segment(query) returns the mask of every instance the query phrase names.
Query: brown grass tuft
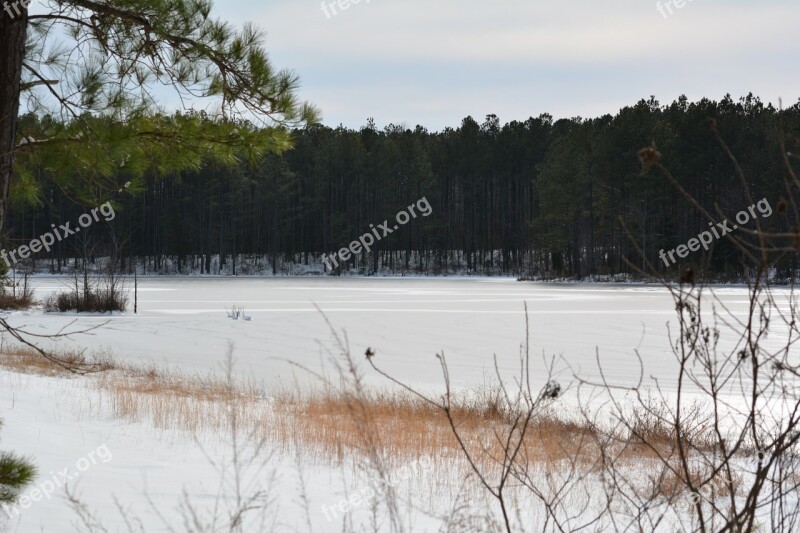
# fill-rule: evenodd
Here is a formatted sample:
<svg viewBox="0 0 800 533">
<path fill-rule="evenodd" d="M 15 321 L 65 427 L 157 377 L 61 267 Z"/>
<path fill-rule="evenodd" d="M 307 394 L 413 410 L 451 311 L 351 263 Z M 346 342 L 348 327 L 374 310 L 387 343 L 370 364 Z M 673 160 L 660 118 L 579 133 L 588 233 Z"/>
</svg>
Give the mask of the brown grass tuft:
<svg viewBox="0 0 800 533">
<path fill-rule="evenodd" d="M 65 367 L 45 358 L 38 352 L 30 348 L 16 346 L 12 347 L 0 346 L 0 366 L 18 373 L 52 376 L 56 375 L 73 374 Z M 103 372 L 119 368 L 110 357 L 96 356 L 86 356 L 85 352 L 65 348 L 53 353 L 55 357 L 64 362 L 68 366 L 97 365 L 99 370 Z"/>
<path fill-rule="evenodd" d="M 7 310 L 23 310 L 32 307 L 35 303 L 33 291 L 25 287 L 20 287 L 18 291 L 14 286 L 11 291 L 7 287 L 3 287 L 0 291 L 0 309 Z"/>
</svg>

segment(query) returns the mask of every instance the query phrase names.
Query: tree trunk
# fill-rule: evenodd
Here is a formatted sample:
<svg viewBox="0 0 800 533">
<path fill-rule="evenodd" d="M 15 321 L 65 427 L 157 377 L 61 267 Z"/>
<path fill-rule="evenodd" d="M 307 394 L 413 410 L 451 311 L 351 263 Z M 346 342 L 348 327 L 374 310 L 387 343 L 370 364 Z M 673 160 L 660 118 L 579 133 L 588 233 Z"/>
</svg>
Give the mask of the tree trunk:
<svg viewBox="0 0 800 533">
<path fill-rule="evenodd" d="M 16 13 L 10 3 L 8 10 L 0 11 L 0 71 L 0 234 L 4 231 L 6 220 L 6 211 L 9 187 L 13 171 L 13 160 L 16 143 L 18 113 L 20 100 L 21 78 L 25 47 L 28 18 L 28 10 L 17 2 L 16 7 L 20 13 Z"/>
</svg>

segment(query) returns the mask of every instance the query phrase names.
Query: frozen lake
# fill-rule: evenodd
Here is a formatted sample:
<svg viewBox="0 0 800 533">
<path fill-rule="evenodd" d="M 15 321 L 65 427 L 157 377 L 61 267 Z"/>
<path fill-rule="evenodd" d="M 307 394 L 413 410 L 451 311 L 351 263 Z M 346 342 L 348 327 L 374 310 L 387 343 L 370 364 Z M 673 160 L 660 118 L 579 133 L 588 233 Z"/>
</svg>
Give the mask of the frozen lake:
<svg viewBox="0 0 800 533">
<path fill-rule="evenodd" d="M 444 350 L 449 361 L 454 385 L 479 385 L 490 381 L 494 375 L 493 354 L 497 354 L 501 371 L 510 375 L 518 368 L 518 356 L 525 333 L 524 301 L 528 304 L 531 329 L 531 347 L 539 377 L 544 378 L 543 356 L 564 358 L 558 366 L 561 380 L 570 379 L 566 361 L 584 377 L 598 377 L 596 349 L 608 378 L 629 386 L 640 376 L 634 349 L 638 349 L 645 363 L 645 375 L 656 375 L 667 389 L 675 368 L 667 337 L 667 322 L 675 323 L 674 303 L 666 290 L 658 286 L 527 283 L 495 278 L 277 278 L 174 278 L 146 278 L 139 280 L 139 313 L 104 317 L 33 313 L 13 315 L 11 322 L 35 332 L 54 331 L 76 319 L 78 328 L 109 322 L 90 336 L 75 336 L 75 344 L 111 351 L 117 358 L 177 365 L 193 372 L 219 368 L 230 342 L 234 345 L 238 369 L 267 384 L 284 383 L 293 376 L 302 382 L 308 377 L 286 364 L 289 360 L 317 370 L 326 357 L 321 347 L 334 347 L 329 329 L 316 304 L 337 328 L 346 331 L 354 354 L 360 359 L 368 346 L 377 351 L 377 362 L 399 379 L 420 385 L 441 384 L 435 353 Z M 726 287 L 715 289 L 717 297 L 732 311 L 743 314 L 747 305 L 747 289 Z M 68 279 L 42 277 L 33 282 L 39 298 L 72 282 Z M 234 321 L 226 317 L 226 307 L 242 306 L 253 321 Z M 383 384 L 379 377 L 367 371 L 368 378 Z M 723 334 L 722 345 L 734 337 Z M 771 338 L 781 337 L 777 329 Z"/>
</svg>

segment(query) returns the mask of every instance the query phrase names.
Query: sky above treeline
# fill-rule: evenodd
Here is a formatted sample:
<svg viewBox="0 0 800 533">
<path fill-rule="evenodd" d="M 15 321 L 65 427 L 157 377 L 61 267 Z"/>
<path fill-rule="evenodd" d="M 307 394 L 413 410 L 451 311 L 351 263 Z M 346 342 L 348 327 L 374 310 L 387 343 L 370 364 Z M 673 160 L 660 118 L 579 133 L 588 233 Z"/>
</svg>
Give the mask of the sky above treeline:
<svg viewBox="0 0 800 533">
<path fill-rule="evenodd" d="M 800 73 L 795 67 L 800 54 L 800 41 L 797 37 L 800 3 L 796 0 L 677 0 L 656 2 L 648 0 L 492 0 L 363 0 L 342 10 L 334 0 L 303 0 L 216 0 L 215 12 L 238 25 L 250 20 L 268 32 L 267 47 L 276 65 L 292 67 L 302 78 L 301 96 L 322 108 L 324 124 L 360 127 L 371 115 L 379 126 L 391 123 L 413 127 L 418 124 L 434 130 L 457 125 L 467 114 L 479 119 L 492 112 L 504 122 L 551 112 L 556 118 L 601 116 L 654 94 L 664 104 L 685 93 L 692 101 L 704 97 L 718 99 L 729 93 L 736 98 L 751 92 L 777 105 L 780 98 L 789 106 L 800 98 Z"/>
<path fill-rule="evenodd" d="M 359 128 L 372 116 L 379 127 L 392 123 L 435 130 L 458 125 L 467 114 L 479 120 L 493 112 L 504 122 L 550 113 L 557 118 L 601 116 L 654 95 L 663 105 L 684 94 L 694 101 L 703 97 L 719 99 L 729 92 L 736 99 L 751 92 L 774 104 L 794 105 L 800 95 L 800 71 L 795 67 L 800 54 L 797 25 L 800 20 L 800 3 L 796 0 L 507 0 L 481 1 L 467 0 L 345 0 L 214 0 L 213 15 L 240 26 L 249 21 L 267 32 L 266 48 L 276 66 L 292 68 L 302 79 L 300 97 L 320 107 L 325 125 Z"/>
</svg>

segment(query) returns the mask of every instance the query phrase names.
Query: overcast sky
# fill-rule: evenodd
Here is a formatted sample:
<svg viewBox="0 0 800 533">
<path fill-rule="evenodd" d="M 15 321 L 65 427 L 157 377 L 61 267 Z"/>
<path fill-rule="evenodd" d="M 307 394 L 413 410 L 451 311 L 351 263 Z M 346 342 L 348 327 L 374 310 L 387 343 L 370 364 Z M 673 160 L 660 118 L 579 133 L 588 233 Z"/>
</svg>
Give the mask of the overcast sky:
<svg viewBox="0 0 800 533">
<path fill-rule="evenodd" d="M 327 17 L 319 0 L 215 0 L 215 15 L 235 23 L 254 22 L 268 33 L 266 45 L 276 66 L 292 68 L 302 79 L 301 96 L 322 108 L 324 124 L 360 127 L 371 115 L 381 127 L 389 123 L 424 126 L 433 130 L 456 125 L 468 114 L 480 121 L 486 114 L 496 113 L 502 121 L 521 120 L 547 112 L 557 117 L 613 115 L 619 108 L 654 94 L 663 104 L 685 93 L 691 100 L 707 97 L 718 99 L 730 92 L 735 98 L 753 92 L 768 101 L 792 104 L 800 97 L 800 41 L 797 37 L 800 3 L 796 0 L 686 0 L 682 8 L 664 6 L 662 16 L 653 0 L 495 0 L 364 0 L 346 9 L 328 7 Z"/>
</svg>

